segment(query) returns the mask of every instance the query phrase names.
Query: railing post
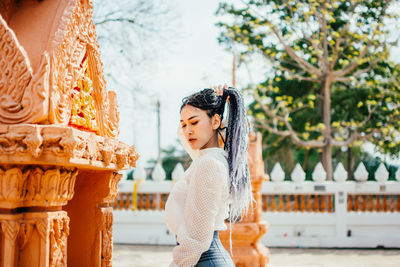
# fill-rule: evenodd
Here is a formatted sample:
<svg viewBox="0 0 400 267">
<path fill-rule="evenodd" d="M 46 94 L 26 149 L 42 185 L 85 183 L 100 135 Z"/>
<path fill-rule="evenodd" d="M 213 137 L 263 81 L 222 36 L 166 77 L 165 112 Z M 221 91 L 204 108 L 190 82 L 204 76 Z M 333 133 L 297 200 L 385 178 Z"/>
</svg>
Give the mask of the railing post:
<svg viewBox="0 0 400 267">
<path fill-rule="evenodd" d="M 336 230 L 336 237 L 339 239 L 345 239 L 347 235 L 347 223 L 348 205 L 347 201 L 348 197 L 347 187 L 347 183 L 343 182 L 337 182 L 336 185 L 335 196 L 335 200 Z"/>
</svg>

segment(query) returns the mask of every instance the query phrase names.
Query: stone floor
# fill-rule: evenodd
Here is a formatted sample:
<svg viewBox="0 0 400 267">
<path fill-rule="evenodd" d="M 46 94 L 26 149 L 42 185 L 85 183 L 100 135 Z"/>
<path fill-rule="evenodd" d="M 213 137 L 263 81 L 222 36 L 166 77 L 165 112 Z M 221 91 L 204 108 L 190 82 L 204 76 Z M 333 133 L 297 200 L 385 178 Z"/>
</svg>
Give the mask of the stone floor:
<svg viewBox="0 0 400 267">
<path fill-rule="evenodd" d="M 338 266 L 353 267 L 400 267 L 400 249 L 310 249 L 288 248 L 270 248 L 271 257 L 269 267 L 334 267 Z M 113 265 L 115 267 L 159 267 L 168 266 L 170 262 L 172 246 L 156 246 L 120 245 L 114 244 Z"/>
</svg>

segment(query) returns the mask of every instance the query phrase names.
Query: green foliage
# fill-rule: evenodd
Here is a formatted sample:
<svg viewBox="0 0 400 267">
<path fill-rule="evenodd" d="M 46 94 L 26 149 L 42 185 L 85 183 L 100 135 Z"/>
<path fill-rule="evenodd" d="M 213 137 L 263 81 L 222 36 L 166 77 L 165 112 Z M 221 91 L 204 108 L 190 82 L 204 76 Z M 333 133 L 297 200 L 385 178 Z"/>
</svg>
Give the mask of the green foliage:
<svg viewBox="0 0 400 267">
<path fill-rule="evenodd" d="M 127 178 L 125 179 L 129 180 L 133 180 L 133 176 L 134 170 L 133 168 L 129 173 L 128 171 Z"/>
</svg>

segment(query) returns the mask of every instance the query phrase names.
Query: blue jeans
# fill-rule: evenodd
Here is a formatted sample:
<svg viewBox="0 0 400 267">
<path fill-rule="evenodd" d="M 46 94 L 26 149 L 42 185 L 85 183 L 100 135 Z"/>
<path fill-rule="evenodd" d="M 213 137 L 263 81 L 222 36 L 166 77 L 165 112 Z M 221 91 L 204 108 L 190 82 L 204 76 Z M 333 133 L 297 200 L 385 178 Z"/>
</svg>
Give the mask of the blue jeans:
<svg viewBox="0 0 400 267">
<path fill-rule="evenodd" d="M 214 231 L 213 239 L 211 243 L 210 248 L 206 251 L 202 253 L 200 258 L 198 262 L 194 267 L 235 267 L 235 266 L 229 254 L 225 249 L 220 241 L 218 231 Z M 179 245 L 178 241 L 176 245 Z"/>
<path fill-rule="evenodd" d="M 225 249 L 222 244 L 219 238 L 218 231 L 215 231 L 214 234 L 213 239 L 211 243 L 210 248 L 202 254 L 198 262 L 195 266 L 196 267 L 235 267 L 235 266 L 229 254 Z"/>
</svg>

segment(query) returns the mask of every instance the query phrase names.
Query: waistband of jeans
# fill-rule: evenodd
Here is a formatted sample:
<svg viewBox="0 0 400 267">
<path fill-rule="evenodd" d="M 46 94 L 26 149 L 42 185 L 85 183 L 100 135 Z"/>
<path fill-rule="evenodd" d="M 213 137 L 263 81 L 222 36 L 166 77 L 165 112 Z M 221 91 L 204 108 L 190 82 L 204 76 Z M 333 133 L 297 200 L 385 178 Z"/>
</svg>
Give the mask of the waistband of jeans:
<svg viewBox="0 0 400 267">
<path fill-rule="evenodd" d="M 217 229 L 215 232 L 214 230 L 213 237 L 215 238 L 219 238 L 219 232 Z"/>
</svg>

